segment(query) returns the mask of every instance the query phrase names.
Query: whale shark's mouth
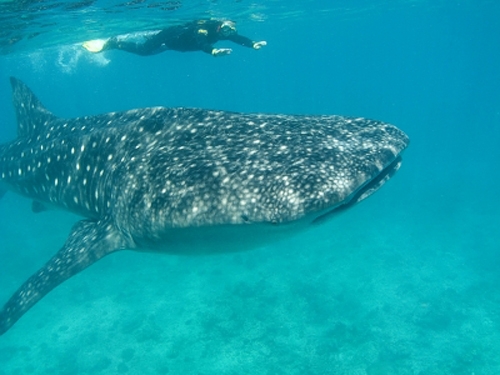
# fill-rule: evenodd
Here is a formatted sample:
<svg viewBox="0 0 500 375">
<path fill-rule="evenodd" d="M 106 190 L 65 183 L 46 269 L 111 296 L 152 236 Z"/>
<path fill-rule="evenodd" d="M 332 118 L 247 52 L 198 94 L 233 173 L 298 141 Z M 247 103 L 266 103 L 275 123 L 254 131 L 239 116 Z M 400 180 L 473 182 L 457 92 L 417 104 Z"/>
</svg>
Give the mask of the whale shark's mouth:
<svg viewBox="0 0 500 375">
<path fill-rule="evenodd" d="M 317 223 L 322 222 L 333 214 L 340 213 L 367 198 L 383 186 L 400 168 L 402 161 L 401 156 L 398 156 L 393 162 L 386 167 L 377 175 L 372 179 L 368 181 L 352 194 L 350 198 L 344 203 L 332 209 L 325 213 L 320 215 L 313 220 L 313 223 Z"/>
</svg>

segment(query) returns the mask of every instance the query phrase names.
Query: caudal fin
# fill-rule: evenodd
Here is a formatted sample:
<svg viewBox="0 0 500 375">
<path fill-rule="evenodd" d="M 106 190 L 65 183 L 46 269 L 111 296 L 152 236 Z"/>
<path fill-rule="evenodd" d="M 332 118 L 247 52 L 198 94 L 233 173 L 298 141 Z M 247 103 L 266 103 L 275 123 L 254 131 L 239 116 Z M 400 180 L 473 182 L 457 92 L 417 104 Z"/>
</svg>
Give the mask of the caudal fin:
<svg viewBox="0 0 500 375">
<path fill-rule="evenodd" d="M 14 77 L 10 77 L 10 79 L 13 91 L 13 101 L 18 123 L 18 137 L 32 137 L 41 134 L 50 122 L 56 119 L 57 117 L 47 110 L 31 90 L 20 80 Z"/>
</svg>

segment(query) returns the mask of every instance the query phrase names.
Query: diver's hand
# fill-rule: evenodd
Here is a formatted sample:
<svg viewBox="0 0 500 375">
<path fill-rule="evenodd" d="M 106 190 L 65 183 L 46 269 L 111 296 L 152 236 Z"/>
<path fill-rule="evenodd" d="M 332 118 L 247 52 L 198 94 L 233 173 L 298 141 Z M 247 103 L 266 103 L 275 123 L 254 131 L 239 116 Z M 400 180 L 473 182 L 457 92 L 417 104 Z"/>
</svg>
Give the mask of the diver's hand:
<svg viewBox="0 0 500 375">
<path fill-rule="evenodd" d="M 233 49 L 227 48 L 221 48 L 219 49 L 216 48 L 212 49 L 212 55 L 216 57 L 221 56 L 223 56 L 231 54 L 232 50 Z"/>
<path fill-rule="evenodd" d="M 267 45 L 267 42 L 265 41 L 260 41 L 258 42 L 254 42 L 252 47 L 257 50 L 262 48 L 262 47 Z"/>
</svg>

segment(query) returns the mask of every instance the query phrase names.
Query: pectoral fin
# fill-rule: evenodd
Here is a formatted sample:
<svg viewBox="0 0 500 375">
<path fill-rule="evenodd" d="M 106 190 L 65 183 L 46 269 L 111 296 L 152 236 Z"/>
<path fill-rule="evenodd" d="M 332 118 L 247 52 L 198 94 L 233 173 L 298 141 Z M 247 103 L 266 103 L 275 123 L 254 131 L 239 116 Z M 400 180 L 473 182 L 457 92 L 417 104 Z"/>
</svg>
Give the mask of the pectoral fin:
<svg viewBox="0 0 500 375">
<path fill-rule="evenodd" d="M 13 295 L 8 301 L 0 312 L 0 335 L 4 334 L 18 319 L 55 287 L 108 254 L 126 247 L 125 237 L 112 225 L 104 221 L 95 221 L 85 220 L 77 223 L 73 228 L 70 235 L 62 249 L 38 271 L 27 280 Z"/>
</svg>

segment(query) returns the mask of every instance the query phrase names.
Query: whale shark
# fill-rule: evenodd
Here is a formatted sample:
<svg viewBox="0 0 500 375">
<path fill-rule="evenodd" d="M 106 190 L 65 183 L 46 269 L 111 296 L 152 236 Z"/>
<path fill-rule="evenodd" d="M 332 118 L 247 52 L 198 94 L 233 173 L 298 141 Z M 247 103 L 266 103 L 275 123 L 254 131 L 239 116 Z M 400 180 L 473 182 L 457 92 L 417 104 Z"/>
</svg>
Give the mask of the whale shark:
<svg viewBox="0 0 500 375">
<path fill-rule="evenodd" d="M 151 107 L 68 119 L 58 117 L 47 110 L 31 90 L 19 79 L 11 77 L 14 104 L 18 125 L 18 138 L 0 146 L 0 191 L 10 190 L 32 200 L 34 212 L 55 207 L 81 215 L 83 219 L 75 224 L 62 248 L 39 270 L 26 280 L 0 310 L 0 335 L 5 333 L 34 305 L 55 287 L 105 256 L 120 250 L 150 251 L 189 255 L 248 250 L 295 234 L 367 198 L 388 181 L 401 166 L 401 153 L 409 146 L 409 136 L 391 124 L 363 118 L 326 115 L 249 114 L 192 108 Z"/>
</svg>

